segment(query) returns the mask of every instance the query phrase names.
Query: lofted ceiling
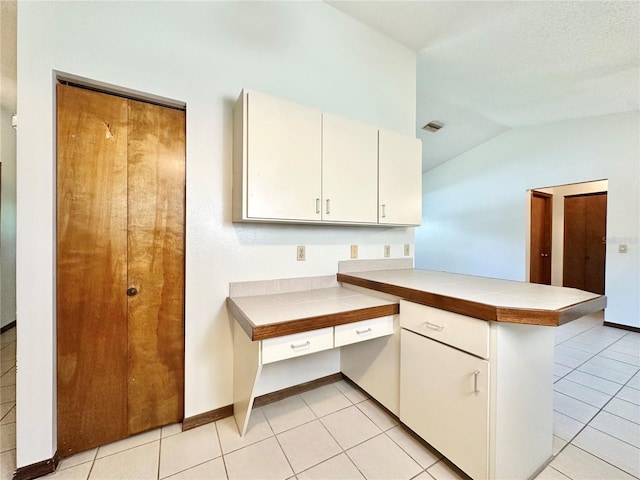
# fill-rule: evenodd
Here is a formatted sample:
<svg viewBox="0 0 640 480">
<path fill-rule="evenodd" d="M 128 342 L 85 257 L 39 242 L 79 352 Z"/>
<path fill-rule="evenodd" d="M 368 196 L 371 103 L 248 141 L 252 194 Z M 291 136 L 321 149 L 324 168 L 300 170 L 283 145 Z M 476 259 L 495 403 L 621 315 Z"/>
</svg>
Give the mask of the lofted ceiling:
<svg viewBox="0 0 640 480">
<path fill-rule="evenodd" d="M 638 110 L 640 105 L 640 2 L 633 1 L 379 1 L 327 1 L 333 7 L 405 45 L 417 52 L 417 132 L 423 143 L 423 171 L 428 170 L 512 128 L 578 118 Z M 444 128 L 436 133 L 429 133 L 419 128 L 433 120 L 444 122 Z"/>
</svg>

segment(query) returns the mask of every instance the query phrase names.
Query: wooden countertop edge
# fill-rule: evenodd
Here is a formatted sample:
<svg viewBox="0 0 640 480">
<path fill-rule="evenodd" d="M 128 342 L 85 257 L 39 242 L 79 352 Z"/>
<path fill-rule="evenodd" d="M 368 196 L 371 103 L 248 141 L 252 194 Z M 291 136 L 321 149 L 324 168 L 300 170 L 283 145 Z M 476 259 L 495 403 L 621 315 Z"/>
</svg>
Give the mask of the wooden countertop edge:
<svg viewBox="0 0 640 480">
<path fill-rule="evenodd" d="M 558 310 L 546 310 L 498 307 L 476 302 L 394 285 L 365 279 L 344 274 L 337 274 L 337 281 L 366 288 L 397 296 L 416 303 L 488 321 L 493 321 L 541 326 L 558 326 L 586 315 L 603 309 L 606 305 L 606 297 L 602 296 Z"/>
<path fill-rule="evenodd" d="M 316 316 L 263 325 L 255 325 L 236 304 L 231 297 L 227 297 L 227 305 L 229 310 L 252 341 L 256 341 L 335 326 L 391 315 L 399 314 L 399 303 L 371 307 L 363 308 Z"/>
</svg>

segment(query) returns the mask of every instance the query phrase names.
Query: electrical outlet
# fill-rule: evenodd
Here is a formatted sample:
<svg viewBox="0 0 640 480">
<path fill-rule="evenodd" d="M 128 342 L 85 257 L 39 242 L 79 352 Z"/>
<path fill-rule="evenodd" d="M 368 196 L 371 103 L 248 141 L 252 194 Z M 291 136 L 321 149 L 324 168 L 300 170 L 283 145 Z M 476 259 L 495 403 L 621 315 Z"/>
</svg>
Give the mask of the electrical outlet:
<svg viewBox="0 0 640 480">
<path fill-rule="evenodd" d="M 358 245 L 351 245 L 350 250 L 350 258 L 353 259 L 357 259 L 358 257 Z"/>
<path fill-rule="evenodd" d="M 404 256 L 410 256 L 410 244 L 404 244 Z"/>
<path fill-rule="evenodd" d="M 390 257 L 390 245 L 385 245 L 384 248 L 384 257 L 386 258 Z"/>
<path fill-rule="evenodd" d="M 305 261 L 306 257 L 305 250 L 305 246 L 297 246 L 297 261 Z"/>
</svg>

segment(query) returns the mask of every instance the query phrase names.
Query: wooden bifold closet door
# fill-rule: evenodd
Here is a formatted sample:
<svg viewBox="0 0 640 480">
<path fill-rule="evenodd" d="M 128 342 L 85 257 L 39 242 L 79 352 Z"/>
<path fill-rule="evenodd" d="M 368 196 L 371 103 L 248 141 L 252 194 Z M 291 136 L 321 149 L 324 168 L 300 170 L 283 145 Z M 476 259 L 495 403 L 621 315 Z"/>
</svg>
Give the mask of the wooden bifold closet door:
<svg viewBox="0 0 640 480">
<path fill-rule="evenodd" d="M 160 426 L 181 421 L 183 417 L 184 361 L 184 219 L 185 197 L 185 111 L 178 110 L 67 85 L 57 86 L 57 378 L 58 452 L 62 457 Z"/>
</svg>

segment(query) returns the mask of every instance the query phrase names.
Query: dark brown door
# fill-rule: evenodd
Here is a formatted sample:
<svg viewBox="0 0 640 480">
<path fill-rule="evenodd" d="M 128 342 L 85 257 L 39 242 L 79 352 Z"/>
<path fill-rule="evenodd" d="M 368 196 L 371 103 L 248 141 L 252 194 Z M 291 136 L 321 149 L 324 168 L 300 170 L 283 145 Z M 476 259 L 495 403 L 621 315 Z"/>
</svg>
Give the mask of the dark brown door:
<svg viewBox="0 0 640 480">
<path fill-rule="evenodd" d="M 563 285 L 601 294 L 605 293 L 606 236 L 606 224 L 607 192 L 570 196 L 565 197 L 564 232 Z"/>
<path fill-rule="evenodd" d="M 530 240 L 530 282 L 551 285 L 551 250 L 552 208 L 552 195 L 541 192 L 533 191 L 531 199 L 531 217 Z"/>
<path fill-rule="evenodd" d="M 184 335 L 184 266 L 185 112 L 60 84 L 57 91 L 57 359 L 58 452 L 65 456 L 163 425 L 180 421 L 183 417 Z"/>
</svg>

